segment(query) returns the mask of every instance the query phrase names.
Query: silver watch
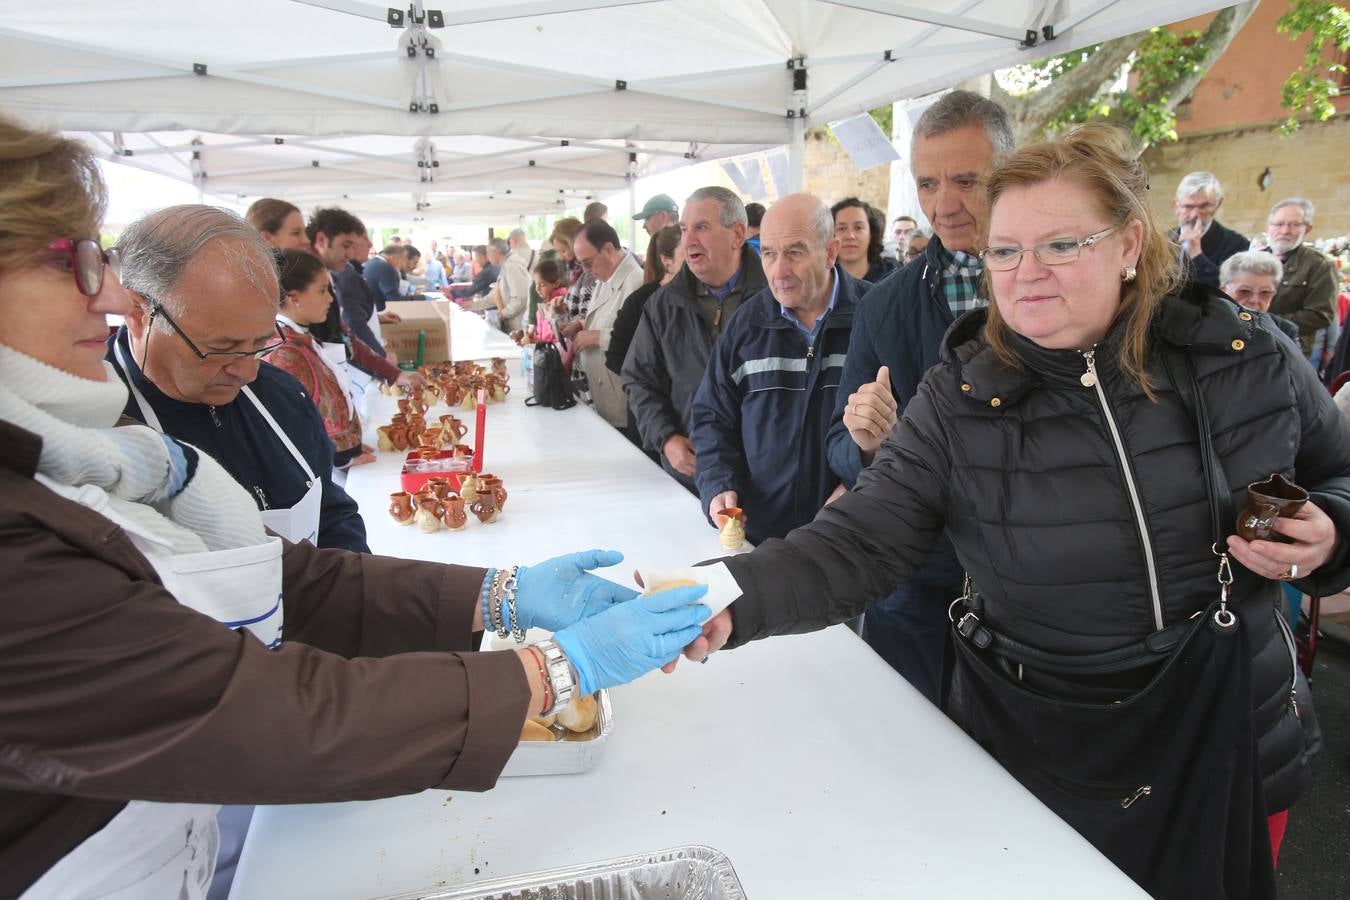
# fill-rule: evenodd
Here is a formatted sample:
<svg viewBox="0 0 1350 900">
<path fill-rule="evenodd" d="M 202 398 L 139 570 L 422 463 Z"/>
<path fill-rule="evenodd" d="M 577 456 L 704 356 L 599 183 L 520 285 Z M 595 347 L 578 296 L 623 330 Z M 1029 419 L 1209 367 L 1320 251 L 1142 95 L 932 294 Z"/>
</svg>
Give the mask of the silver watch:
<svg viewBox="0 0 1350 900">
<path fill-rule="evenodd" d="M 533 645 L 543 656 L 545 663 L 545 670 L 549 679 L 553 702 L 550 708 L 542 711 L 541 715 L 549 715 L 572 700 L 578 691 L 577 679 L 574 671 L 564 651 L 552 639 L 541 641 Z"/>
</svg>

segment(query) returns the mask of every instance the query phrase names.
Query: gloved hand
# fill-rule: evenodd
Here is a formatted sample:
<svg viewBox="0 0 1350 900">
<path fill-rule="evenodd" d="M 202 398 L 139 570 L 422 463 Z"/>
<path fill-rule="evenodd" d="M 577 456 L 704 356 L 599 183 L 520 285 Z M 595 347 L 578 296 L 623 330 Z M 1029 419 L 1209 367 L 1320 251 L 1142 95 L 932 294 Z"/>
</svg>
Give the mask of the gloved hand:
<svg viewBox="0 0 1350 900">
<path fill-rule="evenodd" d="M 711 615 L 710 608 L 697 601 L 707 593 L 706 584 L 659 592 L 619 604 L 556 633 L 554 639 L 577 671 L 580 692 L 588 694 L 600 689 L 628 682 L 677 658 L 682 649 L 701 634 L 700 623 Z"/>
<path fill-rule="evenodd" d="M 591 574 L 588 569 L 618 565 L 624 558 L 618 551 L 590 550 L 553 558 L 535 566 L 520 567 L 517 574 L 516 609 L 521 630 L 536 627 L 556 631 L 637 596 L 636 591 Z"/>
</svg>

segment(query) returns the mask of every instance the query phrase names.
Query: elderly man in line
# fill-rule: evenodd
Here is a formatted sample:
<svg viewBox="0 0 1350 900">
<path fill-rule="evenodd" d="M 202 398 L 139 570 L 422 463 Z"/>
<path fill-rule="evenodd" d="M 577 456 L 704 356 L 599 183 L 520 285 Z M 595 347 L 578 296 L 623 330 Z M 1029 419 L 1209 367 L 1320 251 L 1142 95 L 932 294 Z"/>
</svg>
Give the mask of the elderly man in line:
<svg viewBox="0 0 1350 900">
<path fill-rule="evenodd" d="M 855 320 L 850 351 L 839 389 L 834 423 L 826 440 L 831 467 L 850 489 L 864 466 L 868 465 L 916 391 L 924 373 L 938 362 L 941 338 L 959 316 L 987 304 L 979 251 L 985 247 L 989 216 L 985 186 L 997 160 L 1013 150 L 1012 132 L 1006 112 L 993 101 L 968 91 L 952 91 L 928 108 L 914 127 L 910 158 L 920 204 L 936 233 L 921 256 L 869 291 Z M 935 704 L 940 700 L 947 627 L 946 608 L 961 589 L 963 571 L 945 535 L 910 580 L 867 610 L 865 636 L 872 648 Z"/>
<path fill-rule="evenodd" d="M 453 273 L 449 283 L 454 284 L 470 282 L 473 276 L 473 265 L 469 254 L 462 250 L 455 250 L 453 256 Z"/>
<path fill-rule="evenodd" d="M 665 194 L 658 194 L 648 199 L 640 211 L 632 216 L 633 220 L 642 221 L 642 227 L 649 237 L 655 236 L 662 228 L 679 223 L 679 207 L 671 197 Z"/>
<path fill-rule="evenodd" d="M 586 375 L 593 404 L 597 412 L 616 429 L 625 430 L 628 424 L 627 401 L 621 380 L 605 366 L 604 356 L 609 344 L 613 325 L 625 298 L 643 284 L 643 269 L 632 255 L 624 250 L 614 229 L 602 219 L 593 219 L 583 225 L 574 240 L 573 251 L 582 268 L 596 277 L 597 283 L 580 329 L 572 339 L 578 361 Z"/>
<path fill-rule="evenodd" d="M 1220 268 L 1221 290 L 1243 307 L 1249 310 L 1269 314 L 1283 273 L 1283 267 L 1279 259 L 1271 253 L 1261 250 L 1251 250 L 1237 253 L 1227 259 Z M 1297 344 L 1299 340 L 1299 327 L 1284 317 L 1271 314 L 1270 318 L 1284 334 Z"/>
<path fill-rule="evenodd" d="M 1169 236 L 1180 245 L 1182 261 L 1188 277 L 1194 282 L 1219 286 L 1219 268 L 1228 257 L 1249 248 L 1250 242 L 1246 237 L 1222 225 L 1215 218 L 1224 201 L 1223 186 L 1212 172 L 1197 171 L 1185 175 L 1178 185 L 1174 201 L 1174 209 L 1180 224 L 1169 232 Z"/>
<path fill-rule="evenodd" d="M 536 258 L 536 253 L 529 245 L 524 231 L 518 228 L 511 231 L 508 240 L 509 251 L 501 265 L 498 284 L 500 298 L 497 305 L 500 317 L 500 328 L 507 333 L 522 328 L 528 308 L 533 266 Z"/>
<path fill-rule="evenodd" d="M 365 268 L 382 257 L 370 258 L 372 244 L 367 233 L 361 233 L 345 267 L 332 275 L 334 291 L 340 309 L 342 321 L 356 338 L 360 339 L 392 363 L 397 363 L 397 357 L 383 346 L 380 325 L 401 322 L 398 314 L 384 309 L 384 299 L 376 297 L 364 276 Z"/>
<path fill-rule="evenodd" d="M 309 539 L 318 546 L 368 552 L 364 525 L 355 503 L 331 479 L 333 449 L 314 404 L 293 377 L 261 361 L 262 354 L 281 343 L 275 319 L 278 309 L 273 261 L 257 233 L 235 215 L 209 206 L 176 206 L 149 215 L 132 225 L 121 237 L 122 281 L 134 302 L 125 323 L 109 341 L 108 358 L 131 390 L 126 414 L 197 447 L 217 459 L 256 501 L 271 529 L 293 541 Z"/>
<path fill-rule="evenodd" d="M 696 453 L 696 481 L 706 513 L 714 526 L 720 526 L 722 510 L 735 506 L 745 510 L 747 537 L 756 544 L 810 522 L 839 481 L 825 455 L 825 437 L 832 423 L 837 391 L 846 360 L 855 311 L 868 284 L 850 277 L 837 262 L 840 243 L 834 234 L 834 218 L 823 202 L 808 193 L 781 198 L 762 218 L 760 253 L 768 286 L 745 301 L 715 343 L 706 372 L 691 409 L 691 437 Z"/>
<path fill-rule="evenodd" d="M 1312 357 L 1326 347 L 1314 347 L 1320 337 L 1325 345 L 1325 331 L 1335 320 L 1339 282 L 1333 262 L 1305 241 L 1312 230 L 1315 208 L 1312 202 L 1304 198 L 1294 197 L 1281 200 L 1273 206 L 1268 217 L 1263 243 L 1280 261 L 1283 267 L 1277 291 L 1269 311 L 1294 323 L 1299 329 L 1299 342 L 1305 355 Z M 1314 358 L 1314 363 L 1321 371 L 1320 360 Z"/>
<path fill-rule="evenodd" d="M 688 435 L 692 400 L 702 380 L 713 344 L 741 302 L 767 286 L 758 254 L 745 244 L 746 215 L 742 201 L 733 191 L 717 186 L 696 189 L 687 200 L 680 218 L 685 261 L 678 274 L 647 302 L 623 367 L 623 382 L 644 446 L 660 453 L 662 466 L 679 482 L 695 494 L 696 456 Z"/>
</svg>

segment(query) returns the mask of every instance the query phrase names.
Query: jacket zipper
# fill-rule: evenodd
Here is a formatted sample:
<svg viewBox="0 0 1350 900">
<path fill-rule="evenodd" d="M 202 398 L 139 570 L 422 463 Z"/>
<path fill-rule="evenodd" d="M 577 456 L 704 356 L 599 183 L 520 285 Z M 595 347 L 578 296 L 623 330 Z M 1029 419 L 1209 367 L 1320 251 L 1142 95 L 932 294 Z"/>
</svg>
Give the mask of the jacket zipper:
<svg viewBox="0 0 1350 900">
<path fill-rule="evenodd" d="M 1281 613 L 1277 610 L 1276 617 L 1279 629 L 1289 651 L 1293 671 L 1289 696 L 1289 704 L 1296 718 L 1301 720 L 1301 715 L 1296 698 L 1296 689 L 1298 670 L 1297 648 L 1292 634 L 1287 623 Z"/>
<path fill-rule="evenodd" d="M 215 406 L 208 406 L 208 410 L 211 418 L 216 428 L 221 428 L 222 424 L 217 414 Z"/>
<path fill-rule="evenodd" d="M 1129 464 L 1128 456 L 1095 367 L 1095 348 L 1082 352 L 1087 368 L 1079 380 L 1084 386 L 1094 389 L 1111 435 L 1130 498 L 1144 554 L 1152 604 L 1155 630 L 1161 630 L 1164 626 L 1155 561 L 1138 491 Z"/>
</svg>

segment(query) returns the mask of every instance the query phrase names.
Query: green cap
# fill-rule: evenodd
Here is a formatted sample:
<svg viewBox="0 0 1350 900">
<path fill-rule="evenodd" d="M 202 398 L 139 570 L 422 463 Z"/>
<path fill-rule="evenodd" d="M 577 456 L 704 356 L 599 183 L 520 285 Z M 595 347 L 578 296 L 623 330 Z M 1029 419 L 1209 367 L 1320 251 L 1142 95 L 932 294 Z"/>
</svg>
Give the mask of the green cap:
<svg viewBox="0 0 1350 900">
<path fill-rule="evenodd" d="M 631 216 L 635 220 L 643 220 L 659 212 L 667 212 L 678 217 L 680 208 L 670 196 L 663 194 L 657 194 L 648 200 L 640 212 Z"/>
</svg>

